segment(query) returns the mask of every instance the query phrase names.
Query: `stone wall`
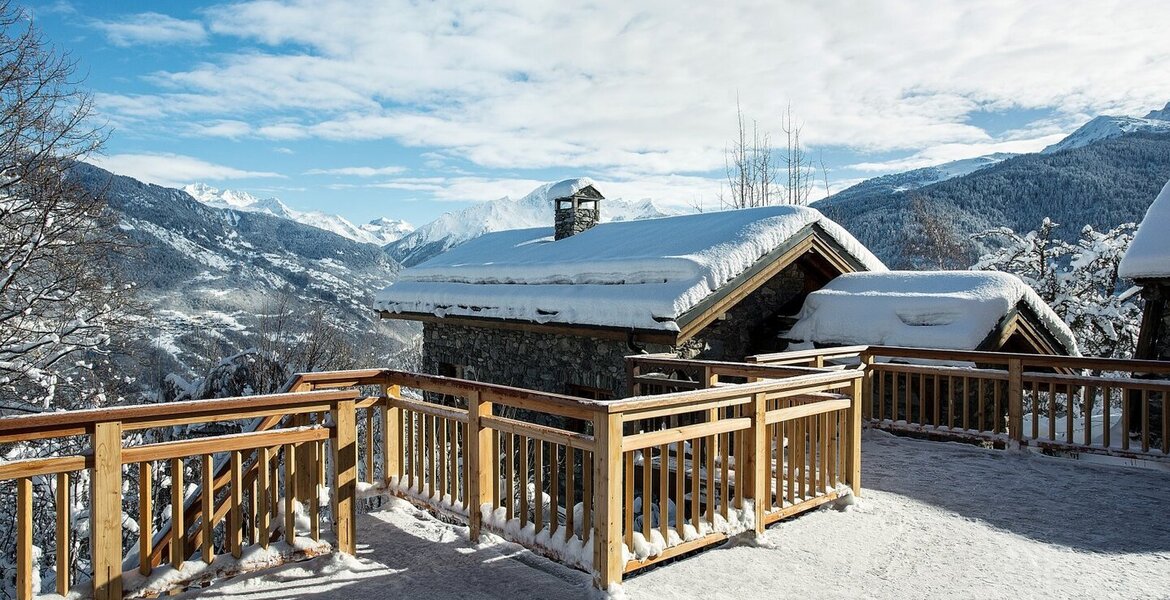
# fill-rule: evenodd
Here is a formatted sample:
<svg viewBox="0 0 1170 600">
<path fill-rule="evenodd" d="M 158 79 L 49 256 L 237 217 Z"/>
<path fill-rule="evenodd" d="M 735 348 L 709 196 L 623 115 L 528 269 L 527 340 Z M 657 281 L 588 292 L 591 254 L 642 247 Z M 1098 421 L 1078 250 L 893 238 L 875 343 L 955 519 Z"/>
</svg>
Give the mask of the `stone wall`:
<svg viewBox="0 0 1170 600">
<path fill-rule="evenodd" d="M 648 353 L 673 352 L 688 358 L 696 357 L 719 360 L 739 360 L 748 354 L 771 351 L 777 342 L 776 335 L 789 327 L 787 316 L 798 310 L 804 296 L 805 274 L 794 264 L 728 311 L 725 319 L 715 321 L 697 336 L 679 348 L 650 344 L 632 348 L 624 341 L 484 327 L 472 327 L 442 323 L 424 324 L 423 365 L 425 372 L 438 374 L 443 363 L 463 368 L 463 378 L 555 393 L 568 393 L 573 385 L 607 390 L 620 399 L 627 392 L 624 356 L 644 351 Z"/>
<path fill-rule="evenodd" d="M 582 232 L 592 227 L 598 223 L 600 218 L 600 208 L 590 208 L 578 207 L 571 209 L 557 209 L 555 213 L 555 239 L 559 240 Z"/>
<path fill-rule="evenodd" d="M 622 341 L 504 329 L 471 327 L 441 323 L 426 323 L 424 327 L 423 366 L 426 372 L 439 373 L 440 363 L 463 366 L 463 378 L 555 393 L 568 393 L 572 385 L 608 390 L 618 399 L 626 394 L 626 370 L 624 356 L 638 352 Z M 666 345 L 647 348 L 647 352 L 664 352 L 670 350 Z"/>
<path fill-rule="evenodd" d="M 1143 282 L 1142 296 L 1145 302 L 1142 326 L 1137 352 L 1135 358 L 1158 360 L 1170 360 L 1170 280 L 1159 280 Z"/>
</svg>

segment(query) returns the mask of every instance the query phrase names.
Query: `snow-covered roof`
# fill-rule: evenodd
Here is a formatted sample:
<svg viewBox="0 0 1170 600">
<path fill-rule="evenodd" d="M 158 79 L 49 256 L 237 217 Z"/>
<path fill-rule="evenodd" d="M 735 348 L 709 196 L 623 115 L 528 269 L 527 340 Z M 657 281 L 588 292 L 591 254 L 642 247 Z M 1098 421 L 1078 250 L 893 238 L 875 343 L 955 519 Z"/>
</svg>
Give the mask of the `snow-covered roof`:
<svg viewBox="0 0 1170 600">
<path fill-rule="evenodd" d="M 1028 285 L 1013 274 L 991 271 L 891 271 L 879 273 L 852 273 L 839 276 L 824 287 L 808 296 L 795 324 L 787 336 L 792 339 L 823 344 L 863 344 L 965 350 L 975 350 L 997 327 L 1003 318 L 1022 302 L 1038 317 L 1042 326 L 1071 354 L 1077 354 L 1075 338 L 1063 321 Z"/>
<path fill-rule="evenodd" d="M 810 207 L 776 206 L 624 222 L 603 223 L 576 235 L 554 242 L 552 228 L 513 230 L 483 235 L 417 266 L 403 271 L 399 280 L 376 295 L 375 307 L 386 312 L 463 316 L 666 331 L 679 330 L 674 320 L 810 226 L 815 226 L 867 270 L 885 270 L 885 266 L 846 231 Z"/>
<path fill-rule="evenodd" d="M 1154 278 L 1170 278 L 1170 182 L 1167 182 L 1148 210 L 1119 266 L 1119 276 L 1131 279 Z"/>
</svg>

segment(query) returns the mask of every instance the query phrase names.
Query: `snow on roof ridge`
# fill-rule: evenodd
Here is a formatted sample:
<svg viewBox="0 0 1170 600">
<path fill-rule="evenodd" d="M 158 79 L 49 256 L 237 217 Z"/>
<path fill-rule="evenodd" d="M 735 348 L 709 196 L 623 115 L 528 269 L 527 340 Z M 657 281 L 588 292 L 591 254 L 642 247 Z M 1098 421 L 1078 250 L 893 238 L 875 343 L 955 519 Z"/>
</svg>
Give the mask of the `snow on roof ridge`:
<svg viewBox="0 0 1170 600">
<path fill-rule="evenodd" d="M 549 228 L 504 231 L 483 235 L 402 273 L 399 281 L 378 293 L 375 307 L 393 312 L 448 314 L 667 330 L 678 328 L 672 321 L 732 280 L 806 227 L 815 224 L 866 268 L 883 271 L 886 267 L 845 230 L 810 207 L 776 206 L 600 224 L 582 233 L 554 242 Z"/>
<path fill-rule="evenodd" d="M 809 295 L 788 337 L 808 343 L 839 344 L 872 344 L 949 349 L 974 350 L 993 331 L 1003 317 L 1021 302 L 1033 312 L 1047 331 L 1071 353 L 1078 354 L 1075 338 L 1066 324 L 1029 286 L 1013 274 L 996 271 L 888 271 L 875 273 L 852 273 L 839 276 L 821 289 Z"/>
<path fill-rule="evenodd" d="M 1168 181 L 1148 209 L 1119 265 L 1119 276 L 1130 279 L 1153 278 L 1170 278 L 1170 202 L 1170 181 Z"/>
</svg>

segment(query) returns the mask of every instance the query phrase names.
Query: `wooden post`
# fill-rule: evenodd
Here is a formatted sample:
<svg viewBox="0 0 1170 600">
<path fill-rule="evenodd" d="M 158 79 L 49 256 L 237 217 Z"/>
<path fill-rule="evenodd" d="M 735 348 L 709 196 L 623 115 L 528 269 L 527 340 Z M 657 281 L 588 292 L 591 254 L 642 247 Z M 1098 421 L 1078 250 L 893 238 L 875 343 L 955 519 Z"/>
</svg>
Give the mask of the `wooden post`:
<svg viewBox="0 0 1170 600">
<path fill-rule="evenodd" d="M 176 569 L 180 569 L 186 558 L 185 548 L 186 544 L 186 533 L 184 503 L 185 497 L 184 470 L 183 459 L 175 458 L 170 461 L 171 491 L 171 517 L 169 546 L 171 565 Z"/>
<path fill-rule="evenodd" d="M 270 477 L 271 478 L 269 449 L 265 446 L 257 449 L 257 459 L 256 463 L 257 473 L 256 485 L 253 491 L 255 510 L 254 523 L 259 535 L 258 540 L 259 545 L 266 550 L 269 546 L 270 535 L 271 503 L 268 498 L 271 491 Z"/>
<path fill-rule="evenodd" d="M 70 484 L 70 473 L 58 473 L 56 494 L 57 532 L 56 546 L 57 550 L 56 581 L 56 590 L 59 595 L 64 596 L 68 594 L 70 586 L 70 567 L 72 563 L 70 559 L 71 523 Z M 148 502 L 147 514 L 151 513 Z M 149 565 L 149 556 L 145 559 Z M 149 470 L 147 477 L 149 481 Z"/>
<path fill-rule="evenodd" d="M 719 377 L 710 366 L 704 368 L 703 388 L 713 388 L 717 386 Z"/>
<path fill-rule="evenodd" d="M 312 448 L 303 444 L 297 447 L 294 454 L 285 458 L 286 461 L 294 460 L 296 477 L 286 482 L 286 494 L 301 498 L 309 497 L 307 491 L 311 484 L 307 471 L 309 465 L 313 464 L 314 457 L 308 455 Z M 291 417 L 291 422 L 294 427 L 310 426 L 310 414 L 298 414 Z M 309 392 L 313 390 L 314 384 L 302 382 L 292 387 L 290 391 L 296 393 Z"/>
<path fill-rule="evenodd" d="M 633 397 L 641 394 L 641 385 L 635 380 L 641 373 L 641 365 L 636 362 L 636 356 L 626 356 L 626 381 L 627 397 Z"/>
<path fill-rule="evenodd" d="M 94 424 L 91 439 L 93 458 L 93 467 L 91 481 L 91 549 L 93 568 L 93 596 L 95 600 L 122 600 L 122 523 L 121 422 L 103 422 Z"/>
<path fill-rule="evenodd" d="M 849 412 L 847 470 L 850 485 L 854 496 L 861 497 L 861 463 L 862 403 L 860 399 L 863 395 L 863 386 L 862 379 L 853 380 L 851 388 L 853 399 Z"/>
<path fill-rule="evenodd" d="M 622 454 L 622 417 L 620 413 L 598 412 L 594 418 L 595 453 L 593 478 L 594 508 L 594 548 L 593 565 L 595 586 L 602 590 L 608 590 L 611 585 L 620 584 L 625 565 L 622 548 L 622 487 L 623 477 Z M 643 468 L 649 468 L 648 460 Z"/>
<path fill-rule="evenodd" d="M 243 528 L 242 509 L 243 499 L 242 454 L 239 450 L 230 453 L 229 472 L 229 491 L 230 497 L 227 541 L 232 556 L 237 559 L 241 557 L 243 544 L 242 535 Z"/>
<path fill-rule="evenodd" d="M 873 412 L 872 407 L 874 396 L 874 388 L 873 384 L 874 376 L 872 366 L 874 363 L 874 356 L 867 351 L 859 353 L 859 358 L 864 372 L 864 376 L 862 380 L 861 397 L 856 399 L 861 403 L 863 418 L 869 420 L 873 418 L 872 414 Z"/>
<path fill-rule="evenodd" d="M 150 575 L 152 571 L 152 564 L 151 560 L 153 536 L 152 479 L 152 470 L 150 462 L 139 462 L 139 572 L 143 575 Z M 62 595 L 66 595 L 67 587 L 65 592 L 57 592 Z"/>
<path fill-rule="evenodd" d="M 479 391 L 471 391 L 468 396 L 468 421 L 469 431 L 466 449 L 469 466 L 470 479 L 468 486 L 469 535 L 472 542 L 478 542 L 482 526 L 482 504 L 492 497 L 492 486 L 496 484 L 491 478 L 492 469 L 491 464 L 496 458 L 492 443 L 492 430 L 483 427 L 479 418 L 492 415 L 492 403 L 483 397 Z"/>
<path fill-rule="evenodd" d="M 1022 377 L 1023 371 L 1022 360 L 1017 358 L 1008 360 L 1008 395 L 1009 421 L 1008 426 L 1010 439 L 1019 443 L 1023 438 L 1022 432 L 1023 424 L 1023 398 Z"/>
<path fill-rule="evenodd" d="M 752 428 L 750 432 L 750 447 L 745 457 L 746 461 L 745 470 L 750 477 L 749 488 L 754 508 L 755 528 L 757 535 L 762 535 L 765 529 L 764 516 L 770 502 L 769 485 L 771 481 L 771 462 L 767 436 L 766 413 L 767 406 L 765 393 L 753 394 L 752 411 Z"/>
<path fill-rule="evenodd" d="M 335 474 L 334 488 L 336 497 L 335 525 L 337 533 L 338 551 L 351 554 L 356 554 L 356 498 L 357 464 L 356 415 L 354 399 L 338 401 L 336 408 L 332 411 L 334 426 L 331 437 L 334 456 Z"/>
<path fill-rule="evenodd" d="M 400 461 L 401 453 L 401 429 L 402 409 L 390 405 L 390 399 L 400 398 L 400 387 L 396 385 L 382 385 L 383 393 L 387 398 L 381 406 L 381 413 L 383 425 L 384 471 L 383 476 L 384 483 L 388 485 L 391 478 L 400 479 L 402 474 Z"/>
<path fill-rule="evenodd" d="M 209 564 L 214 560 L 214 546 L 215 508 L 214 501 L 215 497 L 214 474 L 214 462 L 212 454 L 206 454 L 201 457 L 201 488 L 202 520 L 202 531 L 201 558 L 204 563 Z"/>
<path fill-rule="evenodd" d="M 17 514 L 16 533 L 17 537 L 16 550 L 16 593 L 19 600 L 33 599 L 33 587 L 32 583 L 33 575 L 32 552 L 33 537 L 32 500 L 32 482 L 30 477 L 24 477 L 17 480 L 17 487 L 16 508 Z"/>
<path fill-rule="evenodd" d="M 285 497 L 285 512 L 284 535 L 286 541 L 290 546 L 294 545 L 296 534 L 296 503 L 298 496 L 292 482 L 301 480 L 297 462 L 305 449 L 298 448 L 296 444 L 285 444 L 284 448 L 285 464 L 285 480 L 286 484 Z M 308 490 L 310 484 L 306 481 L 303 486 L 303 490 Z"/>
</svg>

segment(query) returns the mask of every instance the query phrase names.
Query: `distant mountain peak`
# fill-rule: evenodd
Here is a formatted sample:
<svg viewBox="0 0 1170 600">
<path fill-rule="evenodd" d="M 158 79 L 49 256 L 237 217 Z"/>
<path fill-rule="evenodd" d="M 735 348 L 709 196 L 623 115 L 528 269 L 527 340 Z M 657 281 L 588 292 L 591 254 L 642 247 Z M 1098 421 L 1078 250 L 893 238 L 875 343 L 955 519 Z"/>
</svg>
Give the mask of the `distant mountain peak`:
<svg viewBox="0 0 1170 600">
<path fill-rule="evenodd" d="M 194 183 L 186 186 L 182 190 L 200 202 L 211 207 L 246 212 L 259 212 L 286 219 L 328 231 L 355 241 L 383 246 L 399 239 L 414 230 L 413 226 L 405 221 L 381 217 L 361 226 L 356 225 L 341 216 L 312 211 L 301 212 L 291 208 L 275 197 L 261 199 L 245 192 L 233 190 L 222 190 L 203 183 Z"/>
<path fill-rule="evenodd" d="M 1162 120 L 1170 121 L 1170 101 L 1160 110 L 1152 110 L 1144 117 L 1145 119 Z"/>
<path fill-rule="evenodd" d="M 588 178 L 578 178 L 542 184 L 518 200 L 507 197 L 475 204 L 459 211 L 449 212 L 389 245 L 387 249 L 391 257 L 407 266 L 412 266 L 466 241 L 489 232 L 518 229 L 552 226 L 554 215 L 552 201 L 557 198 L 568 196 L 587 186 L 596 184 Z M 606 198 L 600 205 L 602 221 L 624 221 L 678 215 L 680 211 L 659 206 L 649 199 L 630 202 L 617 198 Z"/>
<path fill-rule="evenodd" d="M 1100 115 L 1090 120 L 1061 141 L 1045 148 L 1041 152 L 1046 154 L 1084 146 L 1096 141 L 1120 136 L 1125 134 L 1141 132 L 1162 133 L 1170 133 L 1170 102 L 1163 109 L 1150 111 L 1144 118 L 1122 116 Z"/>
</svg>

